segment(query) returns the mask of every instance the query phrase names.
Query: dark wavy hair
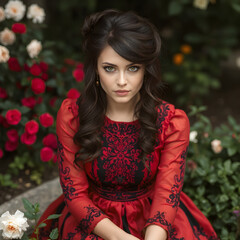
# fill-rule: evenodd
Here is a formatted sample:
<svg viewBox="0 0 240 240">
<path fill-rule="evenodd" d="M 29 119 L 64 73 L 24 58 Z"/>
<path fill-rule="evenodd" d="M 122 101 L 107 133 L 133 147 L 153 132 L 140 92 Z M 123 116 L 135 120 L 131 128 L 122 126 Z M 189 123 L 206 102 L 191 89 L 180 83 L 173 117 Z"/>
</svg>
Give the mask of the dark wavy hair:
<svg viewBox="0 0 240 240">
<path fill-rule="evenodd" d="M 79 130 L 75 135 L 73 140 L 81 149 L 76 153 L 74 163 L 81 168 L 81 163 L 91 161 L 99 156 L 101 152 L 101 127 L 103 126 L 107 105 L 107 100 L 106 95 L 101 86 L 96 86 L 97 74 L 97 61 L 100 54 L 105 47 L 109 45 L 122 57 L 133 63 L 144 64 L 145 70 L 143 84 L 140 90 L 140 101 L 135 105 L 134 115 L 139 121 L 141 128 L 138 143 L 141 149 L 140 158 L 147 168 L 148 154 L 152 153 L 156 142 L 157 126 L 156 127 L 157 113 L 156 106 L 161 104 L 161 95 L 165 84 L 161 81 L 160 74 L 160 63 L 159 59 L 161 44 L 161 40 L 157 30 L 154 25 L 144 18 L 139 16 L 134 11 L 123 12 L 114 9 L 110 9 L 90 15 L 85 19 L 82 30 L 83 37 L 83 49 L 85 54 L 84 69 L 85 78 L 84 79 L 85 85 L 84 90 L 76 102 L 79 108 Z"/>
</svg>

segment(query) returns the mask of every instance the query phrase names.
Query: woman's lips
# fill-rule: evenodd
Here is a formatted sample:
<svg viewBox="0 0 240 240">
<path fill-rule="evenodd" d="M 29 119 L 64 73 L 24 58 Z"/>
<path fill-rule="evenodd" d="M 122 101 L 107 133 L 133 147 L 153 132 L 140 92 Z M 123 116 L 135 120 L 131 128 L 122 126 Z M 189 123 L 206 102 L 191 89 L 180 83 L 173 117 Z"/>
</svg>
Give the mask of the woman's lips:
<svg viewBox="0 0 240 240">
<path fill-rule="evenodd" d="M 130 92 L 128 91 L 115 91 L 115 93 L 119 96 L 124 96 L 128 94 Z"/>
</svg>

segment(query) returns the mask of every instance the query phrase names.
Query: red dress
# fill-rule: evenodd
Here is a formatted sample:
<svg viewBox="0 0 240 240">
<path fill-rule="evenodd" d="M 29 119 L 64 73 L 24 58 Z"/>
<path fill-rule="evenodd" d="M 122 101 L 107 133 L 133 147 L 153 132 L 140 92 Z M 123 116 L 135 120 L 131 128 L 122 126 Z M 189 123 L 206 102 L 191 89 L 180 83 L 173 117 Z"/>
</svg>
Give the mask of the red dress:
<svg viewBox="0 0 240 240">
<path fill-rule="evenodd" d="M 140 126 L 138 120 L 130 122 L 120 122 L 114 121 L 105 116 L 105 120 L 101 135 L 103 145 L 101 155 L 96 159 L 89 163 L 84 164 L 84 169 L 76 169 L 73 164 L 75 154 L 80 148 L 73 143 L 73 137 L 78 128 L 78 109 L 75 100 L 66 98 L 63 102 L 57 116 L 56 132 L 58 137 L 58 154 L 60 181 L 64 193 L 51 204 L 42 216 L 40 221 L 55 213 L 62 214 L 59 219 L 48 221 L 48 227 L 40 229 L 40 239 L 47 239 L 52 228 L 59 227 L 59 239 L 67 240 L 78 239 L 103 239 L 92 232 L 97 223 L 107 217 L 118 226 L 140 239 L 144 239 L 142 229 L 151 224 L 159 225 L 168 232 L 168 239 L 173 240 L 212 239 L 219 239 L 207 219 L 182 190 L 185 168 L 185 163 L 189 141 L 190 124 L 187 115 L 183 110 L 175 109 L 174 105 L 164 101 L 157 107 L 158 113 L 158 118 L 157 122 L 158 130 L 156 145 L 148 163 L 151 171 L 147 169 L 138 157 L 140 152 L 138 141 Z"/>
</svg>

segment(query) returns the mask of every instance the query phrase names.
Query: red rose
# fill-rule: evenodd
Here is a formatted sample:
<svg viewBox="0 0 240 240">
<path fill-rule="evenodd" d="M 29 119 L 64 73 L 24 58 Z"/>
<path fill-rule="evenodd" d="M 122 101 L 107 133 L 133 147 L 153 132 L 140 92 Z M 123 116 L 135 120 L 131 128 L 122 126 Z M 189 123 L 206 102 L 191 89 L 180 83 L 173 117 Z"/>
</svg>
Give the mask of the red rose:
<svg viewBox="0 0 240 240">
<path fill-rule="evenodd" d="M 43 100 L 43 99 L 40 95 L 37 100 L 37 104 L 41 104 Z"/>
<path fill-rule="evenodd" d="M 40 157 L 43 162 L 47 162 L 51 160 L 53 157 L 54 152 L 53 151 L 51 148 L 47 147 L 43 147 L 40 152 Z"/>
<path fill-rule="evenodd" d="M 76 68 L 81 69 L 85 68 L 84 67 L 84 64 L 79 62 L 78 64 L 77 62 Z"/>
<path fill-rule="evenodd" d="M 43 72 L 47 72 L 48 68 L 48 64 L 44 62 L 40 62 L 39 65 L 42 71 Z"/>
<path fill-rule="evenodd" d="M 5 150 L 11 152 L 11 151 L 15 151 L 17 148 L 19 144 L 19 143 L 17 140 L 16 142 L 12 142 L 8 140 L 5 142 Z"/>
<path fill-rule="evenodd" d="M 31 135 L 26 132 L 25 132 L 21 135 L 21 139 L 20 137 L 22 143 L 27 145 L 31 145 L 34 144 L 37 138 L 37 136 L 33 134 L 34 135 Z"/>
<path fill-rule="evenodd" d="M 12 25 L 12 30 L 14 33 L 18 33 L 22 34 L 26 33 L 26 25 L 21 23 L 16 23 Z"/>
<path fill-rule="evenodd" d="M 13 110 L 8 110 L 6 114 L 6 119 L 8 124 L 13 125 L 17 125 L 21 120 L 21 112 L 17 109 L 11 109 Z"/>
<path fill-rule="evenodd" d="M 21 99 L 21 101 L 22 105 L 30 108 L 33 109 L 37 103 L 36 99 L 32 96 L 29 97 L 28 97 Z"/>
<path fill-rule="evenodd" d="M 33 64 L 30 68 L 30 73 L 35 76 L 39 76 L 41 73 L 42 72 L 40 67 L 36 64 Z"/>
<path fill-rule="evenodd" d="M 25 62 L 24 64 L 24 70 L 28 72 L 30 69 L 30 68 Z"/>
<path fill-rule="evenodd" d="M 8 97 L 7 93 L 5 89 L 0 87 L 0 98 L 4 99 Z"/>
<path fill-rule="evenodd" d="M 26 132 L 30 135 L 36 134 L 38 132 L 39 128 L 39 124 L 34 120 L 32 120 L 28 121 L 25 125 L 25 132 Z"/>
<path fill-rule="evenodd" d="M 10 142 L 17 142 L 19 138 L 18 133 L 16 129 L 12 129 L 7 131 L 7 136 Z"/>
<path fill-rule="evenodd" d="M 49 105 L 52 107 L 54 107 L 55 103 L 58 98 L 59 97 L 52 97 L 49 101 Z"/>
<path fill-rule="evenodd" d="M 69 98 L 73 98 L 74 99 L 79 97 L 80 95 L 80 93 L 77 89 L 73 88 L 69 90 L 67 94 L 68 99 Z"/>
<path fill-rule="evenodd" d="M 31 87 L 33 92 L 36 94 L 40 94 L 44 92 L 45 90 L 45 83 L 42 79 L 38 78 L 34 78 L 32 81 Z"/>
<path fill-rule="evenodd" d="M 42 73 L 41 77 L 44 81 L 48 80 L 48 74 L 44 73 Z"/>
<path fill-rule="evenodd" d="M 18 58 L 10 57 L 8 61 L 8 66 L 11 71 L 15 71 L 17 72 L 21 71 L 21 67 L 17 59 Z"/>
<path fill-rule="evenodd" d="M 47 127 L 51 126 L 52 124 L 53 126 L 54 119 L 51 114 L 47 113 L 42 114 L 39 118 L 40 122 L 42 125 L 42 126 Z"/>
<path fill-rule="evenodd" d="M 84 73 L 82 69 L 78 68 L 79 69 L 75 69 L 73 72 L 73 77 L 77 80 L 75 81 L 79 82 L 83 81 L 84 77 Z"/>
<path fill-rule="evenodd" d="M 43 145 L 49 147 L 53 149 L 57 149 L 57 138 L 55 134 L 51 133 L 50 133 L 44 137 L 42 143 L 43 141 Z"/>
<path fill-rule="evenodd" d="M 3 151 L 4 150 L 0 149 L 0 160 L 2 158 L 4 154 L 3 155 Z"/>
</svg>

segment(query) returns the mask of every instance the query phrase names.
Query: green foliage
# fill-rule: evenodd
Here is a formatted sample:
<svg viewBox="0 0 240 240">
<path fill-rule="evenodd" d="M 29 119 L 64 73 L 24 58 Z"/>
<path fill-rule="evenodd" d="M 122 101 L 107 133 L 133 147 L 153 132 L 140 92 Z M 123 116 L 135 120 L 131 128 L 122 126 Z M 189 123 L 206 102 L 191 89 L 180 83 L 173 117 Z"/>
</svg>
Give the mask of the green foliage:
<svg viewBox="0 0 240 240">
<path fill-rule="evenodd" d="M 213 128 L 208 118 L 201 113 L 206 107 L 201 107 L 191 106 L 191 111 L 188 116 L 196 116 L 196 121 L 191 128 L 192 131 L 197 131 L 197 142 L 190 142 L 185 178 L 184 191 L 193 199 L 196 204 L 208 218 L 217 232 L 221 239 L 236 239 L 237 225 L 237 218 L 232 211 L 240 207 L 240 175 L 238 174 L 240 170 L 240 165 L 239 161 L 240 155 L 240 125 L 231 115 L 228 119 L 228 125 L 223 124 L 219 127 Z M 212 147 L 212 143 L 215 139 L 220 140 L 218 148 Z"/>
<path fill-rule="evenodd" d="M 25 235 L 22 239 L 31 240 L 38 240 L 39 238 L 39 229 L 47 226 L 46 221 L 59 218 L 62 215 L 60 214 L 55 214 L 48 216 L 48 218 L 38 223 L 37 222 L 37 221 L 39 217 L 40 207 L 38 203 L 33 204 L 27 199 L 23 198 L 22 200 L 26 211 L 24 214 L 29 220 L 35 220 L 34 235 L 35 233 L 36 237 L 30 238 Z M 58 239 L 58 228 L 56 228 L 52 230 L 49 236 L 49 238 L 53 240 Z"/>
<path fill-rule="evenodd" d="M 14 183 L 11 179 L 11 175 L 9 174 L 0 174 L 0 185 L 4 187 L 7 187 L 16 188 L 18 185 Z"/>
</svg>

